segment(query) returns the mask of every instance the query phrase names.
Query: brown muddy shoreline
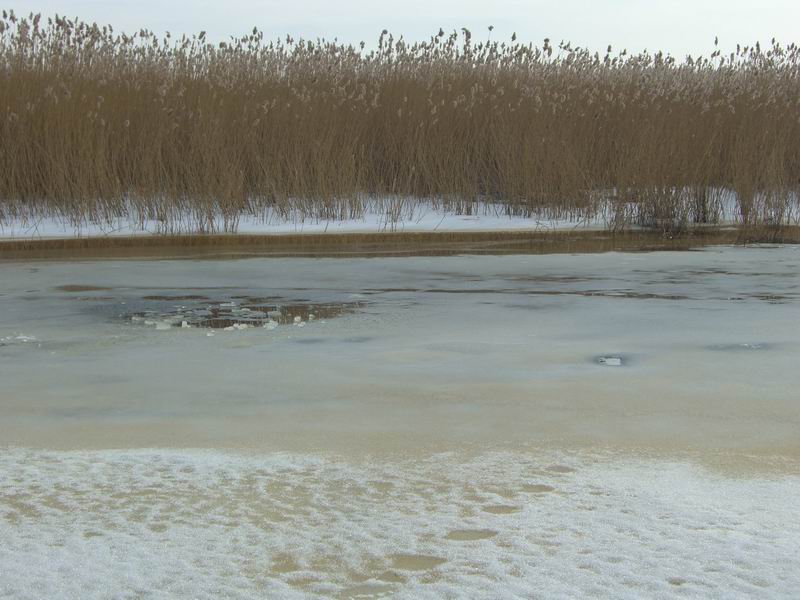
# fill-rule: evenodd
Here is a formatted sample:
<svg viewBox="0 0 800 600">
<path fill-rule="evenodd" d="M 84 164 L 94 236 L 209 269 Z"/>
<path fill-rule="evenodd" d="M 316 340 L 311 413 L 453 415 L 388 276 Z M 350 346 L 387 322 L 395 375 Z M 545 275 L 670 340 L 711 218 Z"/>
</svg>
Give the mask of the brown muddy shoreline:
<svg viewBox="0 0 800 600">
<path fill-rule="evenodd" d="M 462 254 L 525 254 L 592 253 L 619 251 L 689 250 L 711 245 L 763 243 L 800 243 L 800 227 L 786 227 L 777 232 L 734 228 L 699 230 L 684 235 L 672 236 L 658 232 L 562 231 L 387 232 L 336 234 L 287 234 L 273 235 L 221 234 L 168 235 L 9 240 L 0 240 L 0 260 L 24 260 L 35 259 L 60 260 L 150 258 L 190 258 L 197 259 L 242 258 L 250 256 L 370 257 L 375 256 L 442 256 Z"/>
</svg>

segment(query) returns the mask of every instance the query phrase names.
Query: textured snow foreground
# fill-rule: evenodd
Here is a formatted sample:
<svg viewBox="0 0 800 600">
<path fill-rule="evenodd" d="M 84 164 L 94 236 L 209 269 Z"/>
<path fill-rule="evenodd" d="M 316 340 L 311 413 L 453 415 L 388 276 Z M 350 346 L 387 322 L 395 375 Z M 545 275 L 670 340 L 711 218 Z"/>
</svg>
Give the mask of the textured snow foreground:
<svg viewBox="0 0 800 600">
<path fill-rule="evenodd" d="M 0 262 L 0 597 L 21 598 L 504 597 L 796 597 L 800 584 L 800 417 L 796 369 L 800 356 L 800 250 L 795 247 L 752 247 L 677 253 L 420 258 L 39 262 Z"/>
</svg>

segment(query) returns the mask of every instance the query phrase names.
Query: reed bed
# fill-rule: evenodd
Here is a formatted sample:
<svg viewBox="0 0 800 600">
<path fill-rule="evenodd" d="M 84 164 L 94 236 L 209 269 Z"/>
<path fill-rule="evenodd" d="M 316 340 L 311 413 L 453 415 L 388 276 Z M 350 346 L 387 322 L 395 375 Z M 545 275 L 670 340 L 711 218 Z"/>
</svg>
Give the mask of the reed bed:
<svg viewBox="0 0 800 600">
<path fill-rule="evenodd" d="M 378 206 L 390 216 L 419 201 L 464 214 L 485 210 L 579 220 L 603 214 L 614 230 L 636 225 L 673 232 L 730 218 L 745 227 L 774 228 L 797 223 L 800 204 L 800 50 L 797 45 L 741 46 L 733 53 L 679 60 L 662 53 L 594 52 L 566 43 L 475 40 L 469 31 L 439 32 L 426 41 L 412 44 L 383 31 L 375 50 L 323 40 L 266 40 L 259 30 L 221 44 L 209 44 L 204 33 L 176 38 L 144 30 L 130 34 L 68 18 L 3 13 L 0 22 L 0 222 L 48 216 L 76 223 L 108 221 L 120 217 L 184 224 L 201 231 L 234 230 L 239 216 L 269 213 L 327 219 L 354 218 Z"/>
</svg>

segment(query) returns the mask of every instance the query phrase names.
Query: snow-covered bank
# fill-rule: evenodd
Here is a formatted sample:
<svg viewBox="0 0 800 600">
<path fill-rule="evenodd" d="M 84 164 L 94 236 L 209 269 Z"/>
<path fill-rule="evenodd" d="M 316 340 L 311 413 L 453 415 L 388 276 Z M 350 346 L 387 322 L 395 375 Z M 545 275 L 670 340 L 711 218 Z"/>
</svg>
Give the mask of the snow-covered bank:
<svg viewBox="0 0 800 600">
<path fill-rule="evenodd" d="M 419 232 L 525 231 L 559 231 L 576 229 L 599 230 L 608 227 L 606 217 L 602 215 L 587 219 L 510 216 L 502 213 L 502 206 L 481 206 L 475 215 L 458 214 L 427 204 L 421 203 L 403 207 L 395 213 L 386 207 L 367 211 L 363 217 L 339 220 L 310 219 L 297 212 L 288 216 L 269 211 L 261 215 L 241 215 L 236 222 L 227 222 L 221 218 L 210 224 L 205 222 L 202 227 L 187 218 L 166 224 L 153 220 L 117 217 L 107 222 L 87 222 L 80 224 L 57 218 L 13 219 L 0 224 L 0 240 L 82 238 L 177 234 L 233 232 L 240 234 L 261 235 L 340 233 Z"/>
<path fill-rule="evenodd" d="M 167 220 L 160 221 L 141 214 L 134 204 L 127 205 L 124 216 L 113 216 L 98 220 L 84 218 L 78 222 L 66 217 L 53 216 L 0 214 L 0 240 L 32 240 L 230 233 L 249 235 L 382 233 L 389 232 L 439 232 L 546 231 L 599 230 L 623 226 L 628 230 L 680 227 L 708 226 L 735 227 L 741 224 L 741 211 L 735 194 L 730 190 L 716 189 L 709 198 L 705 223 L 695 223 L 697 209 L 687 197 L 679 201 L 673 212 L 660 216 L 649 214 L 636 202 L 628 201 L 621 205 L 610 201 L 599 202 L 591 212 L 568 212 L 554 216 L 546 211 L 525 216 L 516 213 L 505 204 L 486 202 L 463 203 L 455 207 L 428 199 L 406 198 L 383 198 L 369 199 L 350 207 L 314 208 L 298 204 L 283 208 L 267 208 L 260 212 L 239 214 L 233 218 L 220 215 L 212 218 L 185 213 L 171 214 Z M 754 209 L 767 224 L 800 225 L 800 215 L 791 208 L 797 204 L 796 198 L 785 213 L 769 207 L 765 198 L 758 198 Z M 308 213 L 327 213 L 340 215 L 334 218 L 311 217 Z M 356 211 L 359 216 L 341 217 L 350 210 Z"/>
</svg>

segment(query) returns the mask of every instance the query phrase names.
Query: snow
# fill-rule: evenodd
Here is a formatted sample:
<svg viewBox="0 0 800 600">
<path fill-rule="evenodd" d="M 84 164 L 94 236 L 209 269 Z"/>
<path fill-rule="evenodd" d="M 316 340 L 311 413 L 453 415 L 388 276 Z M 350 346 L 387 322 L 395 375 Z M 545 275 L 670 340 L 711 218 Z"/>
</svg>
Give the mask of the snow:
<svg viewBox="0 0 800 600">
<path fill-rule="evenodd" d="M 472 205 L 470 214 L 457 214 L 429 200 L 406 198 L 393 199 L 385 198 L 365 201 L 364 214 L 361 218 L 337 219 L 311 218 L 295 207 L 281 212 L 268 208 L 258 214 L 242 214 L 232 223 L 219 216 L 209 229 L 207 220 L 203 221 L 203 229 L 187 214 L 168 223 L 140 217 L 132 205 L 129 211 L 130 216 L 111 218 L 103 222 L 86 221 L 76 224 L 65 218 L 36 216 L 11 218 L 0 224 L 0 240 L 12 240 L 143 236 L 165 234 L 224 233 L 232 232 L 251 235 L 332 234 L 396 232 L 559 231 L 582 230 L 587 231 L 607 229 L 613 212 L 611 204 L 600 207 L 592 216 L 565 215 L 557 218 L 545 213 L 528 217 L 508 215 L 506 206 L 494 203 L 477 203 Z M 735 226 L 739 221 L 739 211 L 734 192 L 720 189 L 715 191 L 713 205 L 722 226 Z M 636 214 L 637 206 L 631 202 L 625 207 L 631 217 Z M 790 213 L 789 220 L 797 226 L 800 215 Z M 634 223 L 628 223 L 628 229 L 641 229 Z"/>
<path fill-rule="evenodd" d="M 681 459 L 636 459 L 605 452 L 576 454 L 536 451 L 485 451 L 474 457 L 444 452 L 420 459 L 349 461 L 316 455 L 239 453 L 165 449 L 56 452 L 15 449 L 0 454 L 0 593 L 3 597 L 85 599 L 117 597 L 223 598 L 474 598 L 478 597 L 615 598 L 795 598 L 800 581 L 800 559 L 796 550 L 800 530 L 800 476 L 776 473 L 751 477 L 729 477 Z"/>
<path fill-rule="evenodd" d="M 530 218 L 504 215 L 502 206 L 488 205 L 481 207 L 478 214 L 461 216 L 423 202 L 409 206 L 401 211 L 399 219 L 393 220 L 381 206 L 370 209 L 362 218 L 338 220 L 309 219 L 296 212 L 286 217 L 268 211 L 260 215 L 241 215 L 236 227 L 236 233 L 256 235 L 372 233 L 393 231 L 415 232 L 526 231 L 542 231 L 584 229 L 604 229 L 607 223 L 601 215 L 589 220 L 573 219 Z M 33 219 L 13 219 L 0 225 L 0 239 L 48 239 L 82 237 L 111 237 L 149 235 L 168 233 L 196 233 L 197 229 L 187 219 L 167 229 L 164 224 L 151 220 L 116 218 L 107 223 L 89 222 L 76 226 L 68 221 L 55 218 L 37 218 Z M 217 232 L 225 232 L 225 224 L 220 218 L 213 229 Z"/>
</svg>

